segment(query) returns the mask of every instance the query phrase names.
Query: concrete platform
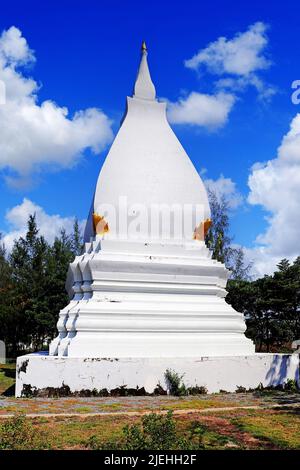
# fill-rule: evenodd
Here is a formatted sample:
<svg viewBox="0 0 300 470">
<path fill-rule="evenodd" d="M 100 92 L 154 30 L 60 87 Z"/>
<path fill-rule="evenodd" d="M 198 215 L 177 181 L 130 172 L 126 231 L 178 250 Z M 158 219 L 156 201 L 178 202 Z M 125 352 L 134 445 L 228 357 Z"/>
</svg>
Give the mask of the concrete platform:
<svg viewBox="0 0 300 470">
<path fill-rule="evenodd" d="M 147 393 L 153 393 L 159 383 L 164 390 L 169 389 L 164 376 L 166 369 L 171 369 L 183 376 L 183 380 L 186 386 L 205 386 L 210 394 L 224 390 L 230 392 L 235 392 L 238 386 L 242 386 L 247 389 L 257 387 L 260 383 L 264 386 L 274 386 L 285 383 L 289 379 L 299 380 L 299 354 L 255 354 L 247 356 L 216 356 L 193 358 L 81 358 L 49 356 L 43 353 L 20 356 L 17 360 L 16 385 L 16 397 L 27 396 L 31 393 L 35 396 L 46 395 L 48 388 L 59 389 L 61 395 L 65 393 L 76 394 L 82 391 L 102 390 L 106 389 L 108 393 L 123 386 L 128 389 L 144 388 Z"/>
</svg>

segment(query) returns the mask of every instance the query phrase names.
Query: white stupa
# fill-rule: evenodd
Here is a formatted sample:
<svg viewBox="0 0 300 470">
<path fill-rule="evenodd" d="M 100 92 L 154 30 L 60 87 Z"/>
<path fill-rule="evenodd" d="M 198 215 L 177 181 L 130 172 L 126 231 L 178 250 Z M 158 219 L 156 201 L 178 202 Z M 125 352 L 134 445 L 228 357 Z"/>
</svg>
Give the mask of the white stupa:
<svg viewBox="0 0 300 470">
<path fill-rule="evenodd" d="M 245 322 L 243 316 L 225 302 L 228 271 L 222 264 L 214 260 L 204 242 L 205 221 L 209 225 L 210 211 L 206 189 L 198 173 L 171 128 L 166 117 L 166 103 L 158 102 L 147 64 L 147 50 L 143 44 L 141 61 L 132 98 L 128 96 L 126 114 L 100 172 L 85 234 L 85 250 L 70 266 L 67 283 L 71 303 L 61 311 L 58 324 L 59 336 L 50 344 L 51 355 L 77 357 L 190 357 L 209 355 L 237 355 L 254 353 L 254 344 L 244 336 Z M 162 207 L 160 221 L 154 229 L 150 219 L 155 207 Z M 183 225 L 174 223 L 176 208 L 188 221 L 183 231 Z"/>
<path fill-rule="evenodd" d="M 205 234 L 211 223 L 207 193 L 199 175 L 168 123 L 166 116 L 166 104 L 158 101 L 148 68 L 146 47 L 143 43 L 141 61 L 132 97 L 127 97 L 127 109 L 121 125 L 100 172 L 86 227 L 84 252 L 70 264 L 66 283 L 71 302 L 59 313 L 58 335 L 50 344 L 49 353 L 30 354 L 17 358 L 16 395 L 63 393 L 89 393 L 93 390 L 112 390 L 121 386 L 134 389 L 138 387 L 151 394 L 159 383 L 167 387 L 164 372 L 170 368 L 183 375 L 186 385 L 205 385 L 210 393 L 222 390 L 234 391 L 238 385 L 254 387 L 259 384 L 274 385 L 299 376 L 299 355 L 254 354 L 254 344 L 245 335 L 245 318 L 225 302 L 227 280 L 229 273 L 223 264 L 211 258 L 211 254 L 204 242 Z"/>
</svg>

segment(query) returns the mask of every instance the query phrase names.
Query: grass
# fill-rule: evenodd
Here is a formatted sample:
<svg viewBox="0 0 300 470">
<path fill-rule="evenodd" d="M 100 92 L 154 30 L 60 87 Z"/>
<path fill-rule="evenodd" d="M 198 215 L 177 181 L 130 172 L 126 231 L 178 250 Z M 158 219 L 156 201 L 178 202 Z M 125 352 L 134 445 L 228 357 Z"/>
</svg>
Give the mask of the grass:
<svg viewBox="0 0 300 470">
<path fill-rule="evenodd" d="M 214 407 L 215 408 L 231 406 L 238 406 L 238 403 L 234 404 L 234 403 L 229 405 L 228 402 L 222 401 L 218 398 L 210 399 L 198 399 L 196 397 L 192 399 L 179 399 L 172 403 L 167 403 L 159 407 L 162 410 L 172 410 L 183 409 L 181 410 L 190 409 L 205 409 Z"/>
<path fill-rule="evenodd" d="M 176 431 L 181 438 L 192 439 L 195 444 L 200 443 L 201 448 L 208 450 L 213 449 L 300 449 L 300 415 L 294 411 L 250 410 L 239 410 L 228 412 L 220 412 L 205 414 L 190 414 L 174 417 L 176 424 Z M 94 436 L 101 441 L 111 441 L 115 439 L 122 440 L 122 429 L 127 425 L 140 424 L 142 418 L 138 416 L 107 416 L 93 417 L 67 417 L 48 418 L 42 417 L 31 419 L 27 418 L 27 422 L 33 427 L 36 435 L 47 436 L 48 446 L 52 449 L 86 449 L 90 438 Z"/>
<path fill-rule="evenodd" d="M 5 394 L 10 394 L 9 392 L 10 390 L 12 395 L 14 394 L 14 390 L 12 390 L 13 387 L 15 383 L 15 374 L 16 368 L 15 364 L 0 364 L 0 395 Z"/>
<path fill-rule="evenodd" d="M 300 417 L 299 410 L 295 410 L 290 412 L 281 412 L 273 413 L 267 412 L 254 414 L 232 419 L 233 423 L 242 430 L 253 435 L 262 442 L 271 442 L 276 448 L 283 449 L 300 449 Z"/>
<path fill-rule="evenodd" d="M 122 404 L 118 403 L 102 403 L 104 404 L 99 404 L 98 409 L 99 412 L 103 411 L 106 412 L 118 411 L 122 410 Z"/>
<path fill-rule="evenodd" d="M 91 413 L 92 412 L 92 408 L 87 406 L 79 406 L 81 407 L 77 407 L 73 410 L 78 413 L 83 413 L 83 414 L 87 413 Z"/>
<path fill-rule="evenodd" d="M 35 420 L 36 427 L 39 428 L 46 429 L 51 432 L 51 448 L 56 449 L 82 449 L 86 448 L 87 443 L 90 437 L 94 435 L 98 436 L 104 440 L 108 440 L 116 438 L 120 435 L 124 426 L 129 423 L 131 424 L 139 419 L 135 418 L 119 417 L 104 417 L 99 418 L 98 417 L 82 418 L 75 418 L 65 419 L 61 418 L 49 419 L 45 422 L 41 423 L 39 418 Z"/>
</svg>

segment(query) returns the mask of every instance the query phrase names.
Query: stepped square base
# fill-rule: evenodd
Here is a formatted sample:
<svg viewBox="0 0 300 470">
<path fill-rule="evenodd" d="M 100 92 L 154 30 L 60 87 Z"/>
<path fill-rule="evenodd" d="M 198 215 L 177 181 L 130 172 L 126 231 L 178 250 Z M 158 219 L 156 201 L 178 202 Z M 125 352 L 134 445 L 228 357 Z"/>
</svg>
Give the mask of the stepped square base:
<svg viewBox="0 0 300 470">
<path fill-rule="evenodd" d="M 289 378 L 299 382 L 299 354 L 258 354 L 235 356 L 219 356 L 180 358 L 83 358 L 49 356 L 43 353 L 20 356 L 17 360 L 16 387 L 16 397 L 29 396 L 29 395 L 40 396 L 72 394 L 88 395 L 92 390 L 106 394 L 105 389 L 110 392 L 121 387 L 128 389 L 140 389 L 144 388 L 146 393 L 153 393 L 159 383 L 166 392 L 168 388 L 164 375 L 167 369 L 171 369 L 183 376 L 183 380 L 186 386 L 205 386 L 210 394 L 224 390 L 230 392 L 236 391 L 237 387 L 254 388 L 261 384 L 265 387 L 274 386 L 285 383 Z"/>
</svg>

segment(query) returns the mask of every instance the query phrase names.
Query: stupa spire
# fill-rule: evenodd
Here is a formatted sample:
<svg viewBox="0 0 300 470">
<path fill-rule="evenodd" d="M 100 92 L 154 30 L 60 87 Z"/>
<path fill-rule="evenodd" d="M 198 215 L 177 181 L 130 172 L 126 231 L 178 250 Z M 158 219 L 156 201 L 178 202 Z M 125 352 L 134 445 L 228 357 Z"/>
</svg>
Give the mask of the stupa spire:
<svg viewBox="0 0 300 470">
<path fill-rule="evenodd" d="M 134 91 L 134 97 L 141 99 L 150 100 L 155 100 L 156 94 L 155 88 L 151 78 L 148 66 L 147 57 L 148 52 L 145 41 L 143 41 L 141 49 L 141 60 L 137 77 L 135 84 Z"/>
</svg>

